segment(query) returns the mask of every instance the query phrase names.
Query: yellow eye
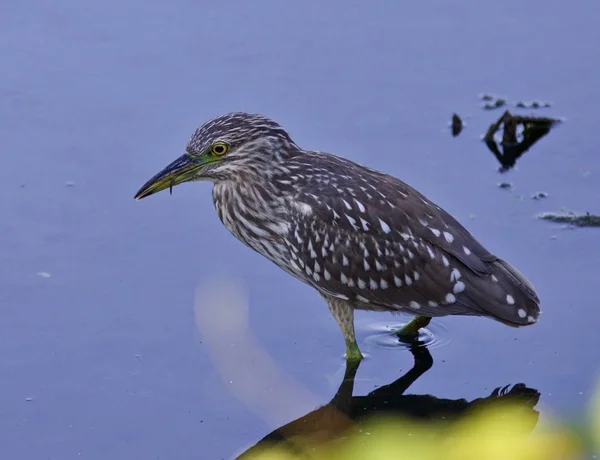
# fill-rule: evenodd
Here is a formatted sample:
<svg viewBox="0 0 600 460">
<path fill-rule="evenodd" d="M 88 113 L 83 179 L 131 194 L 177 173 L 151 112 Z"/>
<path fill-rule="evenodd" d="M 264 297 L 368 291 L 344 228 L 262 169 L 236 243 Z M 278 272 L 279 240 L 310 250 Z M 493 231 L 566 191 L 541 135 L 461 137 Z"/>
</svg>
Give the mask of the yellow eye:
<svg viewBox="0 0 600 460">
<path fill-rule="evenodd" d="M 211 151 L 214 155 L 221 156 L 225 154 L 229 150 L 229 146 L 226 144 L 222 142 L 217 142 L 211 146 Z"/>
</svg>

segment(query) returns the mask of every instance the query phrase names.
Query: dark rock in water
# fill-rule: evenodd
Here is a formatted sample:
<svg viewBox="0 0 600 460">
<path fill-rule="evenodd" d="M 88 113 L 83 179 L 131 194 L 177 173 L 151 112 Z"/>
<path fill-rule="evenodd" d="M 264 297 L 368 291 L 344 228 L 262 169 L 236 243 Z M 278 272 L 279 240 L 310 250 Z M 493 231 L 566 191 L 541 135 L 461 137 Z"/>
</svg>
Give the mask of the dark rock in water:
<svg viewBox="0 0 600 460">
<path fill-rule="evenodd" d="M 457 136 L 462 132 L 463 128 L 463 122 L 461 118 L 455 113 L 454 113 L 452 117 L 451 124 L 451 130 L 453 137 Z"/>
<path fill-rule="evenodd" d="M 600 215 L 595 215 L 588 213 L 583 214 L 573 213 L 575 212 L 562 213 L 546 212 L 538 215 L 538 218 L 554 222 L 567 224 L 580 227 L 600 227 Z"/>
<path fill-rule="evenodd" d="M 513 185 L 509 182 L 502 182 L 498 184 L 498 187 L 502 189 L 506 189 L 509 190 L 513 188 Z"/>
</svg>

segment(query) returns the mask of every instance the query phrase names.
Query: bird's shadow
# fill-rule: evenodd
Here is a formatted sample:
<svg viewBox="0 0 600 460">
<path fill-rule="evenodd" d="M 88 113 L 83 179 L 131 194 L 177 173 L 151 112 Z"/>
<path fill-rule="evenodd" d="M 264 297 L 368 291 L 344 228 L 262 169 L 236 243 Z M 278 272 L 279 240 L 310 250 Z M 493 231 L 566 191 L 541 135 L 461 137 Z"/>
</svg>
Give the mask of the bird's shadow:
<svg viewBox="0 0 600 460">
<path fill-rule="evenodd" d="M 496 388 L 487 396 L 469 401 L 465 399 L 445 399 L 426 394 L 405 394 L 409 387 L 432 367 L 433 359 L 429 351 L 420 341 L 416 340 L 410 346 L 410 351 L 414 358 L 414 366 L 398 379 L 363 396 L 353 396 L 355 378 L 359 365 L 347 365 L 342 383 L 330 402 L 289 423 L 276 429 L 236 458 L 240 460 L 252 458 L 266 447 L 280 447 L 302 456 L 311 457 L 309 452 L 316 447 L 343 438 L 349 431 L 375 415 L 408 417 L 422 422 L 449 421 L 458 419 L 471 409 L 501 401 L 515 403 L 527 413 L 532 422 L 531 431 L 535 428 L 539 414 L 535 409 L 540 397 L 540 392 L 521 383 L 512 386 L 508 385 Z"/>
</svg>

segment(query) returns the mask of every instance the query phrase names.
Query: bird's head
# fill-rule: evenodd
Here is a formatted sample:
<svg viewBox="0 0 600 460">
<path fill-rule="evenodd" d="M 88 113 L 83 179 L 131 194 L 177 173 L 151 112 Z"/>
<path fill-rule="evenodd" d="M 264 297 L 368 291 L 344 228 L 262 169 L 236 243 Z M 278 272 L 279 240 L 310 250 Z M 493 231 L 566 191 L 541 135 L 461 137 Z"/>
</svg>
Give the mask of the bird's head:
<svg viewBox="0 0 600 460">
<path fill-rule="evenodd" d="M 140 199 L 185 182 L 207 180 L 215 182 L 221 180 L 234 180 L 253 174 L 267 176 L 277 171 L 277 165 L 281 163 L 287 154 L 299 150 L 288 134 L 279 124 L 264 116 L 239 112 L 223 115 L 206 122 L 195 131 L 186 148 L 186 152 L 149 180 L 135 195 L 136 201 Z"/>
</svg>

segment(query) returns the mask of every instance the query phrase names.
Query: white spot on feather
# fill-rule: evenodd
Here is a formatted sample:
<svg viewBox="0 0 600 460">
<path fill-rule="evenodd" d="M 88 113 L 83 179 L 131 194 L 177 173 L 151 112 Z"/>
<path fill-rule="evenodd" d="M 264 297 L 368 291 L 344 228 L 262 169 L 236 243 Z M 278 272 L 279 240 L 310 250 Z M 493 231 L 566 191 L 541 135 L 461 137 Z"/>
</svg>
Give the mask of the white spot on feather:
<svg viewBox="0 0 600 460">
<path fill-rule="evenodd" d="M 366 286 L 366 285 L 365 281 L 359 278 L 357 281 L 357 285 L 360 289 L 364 289 Z"/>
<path fill-rule="evenodd" d="M 363 230 L 368 231 L 369 227 L 367 227 L 371 224 L 361 217 L 358 218 L 360 219 L 363 229 Z"/>
<path fill-rule="evenodd" d="M 324 269 L 323 273 L 325 280 L 329 281 L 331 279 L 331 275 L 329 271 L 326 269 Z"/>
<path fill-rule="evenodd" d="M 380 282 L 381 289 L 386 289 L 388 288 L 388 284 L 387 281 L 386 281 L 382 279 Z"/>
<path fill-rule="evenodd" d="M 312 208 L 309 204 L 301 202 L 298 202 L 294 201 L 293 204 L 299 213 L 305 216 L 307 216 L 313 213 L 313 209 Z"/>
<path fill-rule="evenodd" d="M 370 266 L 366 260 L 364 260 L 364 269 L 365 271 L 369 271 L 370 270 Z"/>
<path fill-rule="evenodd" d="M 440 230 L 437 230 L 439 229 L 429 227 L 429 228 L 436 237 L 439 237 L 441 234 Z"/>
<path fill-rule="evenodd" d="M 347 214 L 345 214 L 346 217 L 349 222 L 353 227 L 356 230 L 358 230 L 358 226 L 356 224 L 356 220 Z"/>
<path fill-rule="evenodd" d="M 429 301 L 428 304 L 429 307 L 437 307 L 438 305 L 438 303 L 434 301 Z"/>
<path fill-rule="evenodd" d="M 353 209 L 352 208 L 352 206 L 347 201 L 342 198 L 343 203 L 344 203 L 346 208 L 349 210 Z"/>
<path fill-rule="evenodd" d="M 406 285 L 410 286 L 411 285 L 412 285 L 413 280 L 407 275 L 405 275 L 405 281 Z"/>
<path fill-rule="evenodd" d="M 411 301 L 409 304 L 410 307 L 414 309 L 420 309 L 421 307 L 422 306 L 418 303 L 414 301 Z"/>
<path fill-rule="evenodd" d="M 470 249 L 465 246 L 463 246 L 463 250 L 466 255 L 470 255 L 471 253 Z"/>
<path fill-rule="evenodd" d="M 459 281 L 454 286 L 453 290 L 454 294 L 458 294 L 464 291 L 465 289 L 465 285 L 463 282 Z"/>
<path fill-rule="evenodd" d="M 444 265 L 444 266 L 449 267 L 449 263 L 448 259 L 444 256 L 442 256 L 442 261 Z"/>
<path fill-rule="evenodd" d="M 384 233 L 388 234 L 391 230 L 388 224 L 385 222 L 380 218 L 379 219 L 380 225 Z"/>
<path fill-rule="evenodd" d="M 374 290 L 378 288 L 379 286 L 377 282 L 371 278 L 369 282 L 369 285 L 370 289 Z"/>
<path fill-rule="evenodd" d="M 363 204 L 359 201 L 355 199 L 354 199 L 360 211 L 360 212 L 364 213 L 365 212 L 365 208 Z"/>
<path fill-rule="evenodd" d="M 451 233 L 447 232 L 444 232 L 444 237 L 448 243 L 452 243 L 454 241 L 454 237 Z"/>
<path fill-rule="evenodd" d="M 398 232 L 402 238 L 406 241 L 408 241 L 410 239 L 410 235 L 406 233 L 400 232 Z"/>
<path fill-rule="evenodd" d="M 456 297 L 452 294 L 450 293 L 446 295 L 445 300 L 447 304 L 452 304 L 456 301 Z"/>
<path fill-rule="evenodd" d="M 459 270 L 455 268 L 454 268 L 451 273 L 450 276 L 450 281 L 453 282 L 457 281 L 461 276 L 461 274 Z"/>
<path fill-rule="evenodd" d="M 513 297 L 514 296 L 508 295 L 507 294 L 506 299 L 507 304 L 512 305 L 514 305 L 515 301 Z"/>
<path fill-rule="evenodd" d="M 402 285 L 402 280 L 398 277 L 394 275 L 394 282 L 397 287 L 401 287 Z"/>
<path fill-rule="evenodd" d="M 425 246 L 427 247 L 427 250 L 431 259 L 434 259 L 435 257 L 435 255 L 431 248 L 429 246 Z"/>
<path fill-rule="evenodd" d="M 525 318 L 527 315 L 526 311 L 523 309 L 518 309 L 517 313 L 520 318 Z"/>
</svg>

